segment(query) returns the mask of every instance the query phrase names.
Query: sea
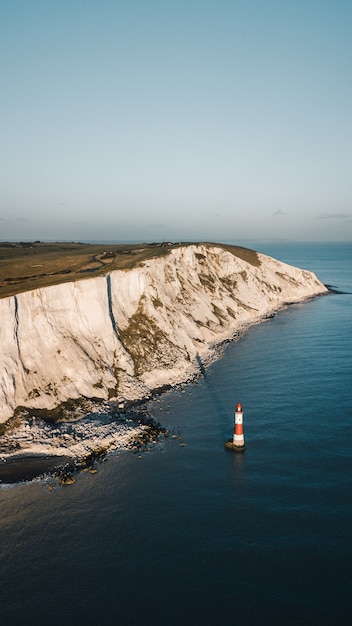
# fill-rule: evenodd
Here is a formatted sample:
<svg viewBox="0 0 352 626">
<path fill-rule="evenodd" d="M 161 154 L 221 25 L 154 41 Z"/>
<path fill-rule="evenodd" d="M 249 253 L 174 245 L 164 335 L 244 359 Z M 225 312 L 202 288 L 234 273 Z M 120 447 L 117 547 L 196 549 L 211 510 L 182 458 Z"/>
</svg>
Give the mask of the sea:
<svg viewBox="0 0 352 626">
<path fill-rule="evenodd" d="M 290 264 L 311 270 L 335 292 L 286 308 L 264 323 L 252 326 L 242 337 L 224 346 L 220 357 L 198 379 L 158 397 L 149 403 L 150 414 L 170 431 L 142 452 L 117 451 L 97 465 L 97 473 L 82 472 L 73 485 L 50 486 L 44 479 L 0 488 L 0 624 L 11 626 L 214 626 L 229 624 L 244 626 L 348 626 L 352 619 L 352 243 L 323 243 L 261 242 L 249 246 Z M 238 401 L 243 405 L 246 451 L 237 454 L 224 448 L 224 442 L 233 435 L 233 412 Z"/>
</svg>

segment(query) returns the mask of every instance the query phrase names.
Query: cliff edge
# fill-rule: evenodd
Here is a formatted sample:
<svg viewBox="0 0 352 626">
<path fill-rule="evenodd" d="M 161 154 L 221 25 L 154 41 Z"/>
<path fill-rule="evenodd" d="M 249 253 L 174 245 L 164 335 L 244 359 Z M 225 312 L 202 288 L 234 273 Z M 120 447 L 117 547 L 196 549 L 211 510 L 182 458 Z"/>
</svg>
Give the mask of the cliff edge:
<svg viewBox="0 0 352 626">
<path fill-rule="evenodd" d="M 259 253 L 236 256 L 231 249 L 209 244 L 173 247 L 167 255 L 145 261 L 133 269 L 114 271 L 104 276 L 37 289 L 0 300 L 0 423 L 9 420 L 18 406 L 49 410 L 66 401 L 83 397 L 122 401 L 142 398 L 158 387 L 184 381 L 199 370 L 199 359 L 207 360 L 217 344 L 234 336 L 244 325 L 258 321 L 286 304 L 302 301 L 328 291 L 312 272 L 290 266 Z"/>
</svg>

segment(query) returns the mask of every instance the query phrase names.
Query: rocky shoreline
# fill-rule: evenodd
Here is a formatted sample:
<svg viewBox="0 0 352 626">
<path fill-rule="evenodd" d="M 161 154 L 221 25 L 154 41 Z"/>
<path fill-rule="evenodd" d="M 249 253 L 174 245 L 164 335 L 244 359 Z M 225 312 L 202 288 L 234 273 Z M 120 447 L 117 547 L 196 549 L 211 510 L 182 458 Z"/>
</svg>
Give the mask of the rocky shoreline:
<svg viewBox="0 0 352 626">
<path fill-rule="evenodd" d="M 72 422 L 72 415 L 66 415 L 68 419 L 57 422 L 46 421 L 24 410 L 16 418 L 22 422 L 0 438 L 0 486 L 20 483 L 44 478 L 53 479 L 62 484 L 70 484 L 75 482 L 75 475 L 83 471 L 96 472 L 98 464 L 105 460 L 109 452 L 119 450 L 128 450 L 139 453 L 170 433 L 148 413 L 147 404 L 152 398 L 149 398 L 120 409 L 112 404 L 93 402 L 87 403 L 94 411 L 82 417 L 76 417 Z"/>
</svg>

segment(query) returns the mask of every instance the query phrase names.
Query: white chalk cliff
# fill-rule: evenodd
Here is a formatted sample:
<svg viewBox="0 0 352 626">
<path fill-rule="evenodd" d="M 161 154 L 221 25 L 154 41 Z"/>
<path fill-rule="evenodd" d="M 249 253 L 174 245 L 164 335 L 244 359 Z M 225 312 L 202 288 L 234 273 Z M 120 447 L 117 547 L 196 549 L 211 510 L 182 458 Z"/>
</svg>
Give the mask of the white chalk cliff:
<svg viewBox="0 0 352 626">
<path fill-rule="evenodd" d="M 166 255 L 149 260 L 130 270 L 115 271 L 108 275 L 34 290 L 0 300 L 0 422 L 5 422 L 18 406 L 51 409 L 64 401 L 82 397 L 120 400 L 141 398 L 160 386 L 185 380 L 199 369 L 199 358 L 206 359 L 216 344 L 231 337 L 245 324 L 257 321 L 288 303 L 297 302 L 327 292 L 326 288 L 311 272 L 292 267 L 259 253 L 253 253 L 249 262 L 220 247 L 203 244 L 175 247 Z"/>
</svg>

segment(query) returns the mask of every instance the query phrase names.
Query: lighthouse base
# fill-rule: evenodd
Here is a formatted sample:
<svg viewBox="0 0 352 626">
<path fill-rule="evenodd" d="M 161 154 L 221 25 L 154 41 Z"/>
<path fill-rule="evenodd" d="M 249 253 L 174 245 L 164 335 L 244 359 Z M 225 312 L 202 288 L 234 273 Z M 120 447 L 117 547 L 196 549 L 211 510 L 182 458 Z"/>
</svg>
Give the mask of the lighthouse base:
<svg viewBox="0 0 352 626">
<path fill-rule="evenodd" d="M 225 448 L 234 451 L 239 452 L 243 452 L 245 449 L 245 445 L 244 443 L 241 445 L 234 444 L 233 439 L 229 439 L 231 440 L 226 441 L 224 445 L 225 445 Z"/>
</svg>

